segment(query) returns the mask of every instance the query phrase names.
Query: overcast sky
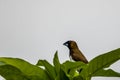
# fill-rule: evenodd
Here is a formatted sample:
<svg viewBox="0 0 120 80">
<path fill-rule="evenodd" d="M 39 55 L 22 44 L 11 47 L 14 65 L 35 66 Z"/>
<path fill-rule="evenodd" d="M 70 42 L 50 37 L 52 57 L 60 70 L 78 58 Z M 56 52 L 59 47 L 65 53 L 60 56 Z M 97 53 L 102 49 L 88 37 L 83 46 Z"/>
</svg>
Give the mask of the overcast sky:
<svg viewBox="0 0 120 80">
<path fill-rule="evenodd" d="M 69 59 L 68 53 L 69 53 L 68 49 L 62 44 L 68 40 L 75 40 L 78 44 L 79 47 L 89 61 L 96 56 L 101 54 L 115 49 L 120 48 L 120 0 L 0 0 L 0 56 L 9 57 L 15 57 L 24 59 L 30 62 L 31 63 L 36 64 L 39 59 L 45 59 L 52 63 L 52 60 L 55 53 L 57 49 L 58 51 L 59 58 L 61 63 Z M 120 72 L 120 61 L 117 62 L 117 63 L 112 66 L 112 70 L 113 69 L 117 71 Z M 102 80 L 113 80 L 113 79 L 109 78 L 102 78 Z M 91 80 L 101 80 L 101 78 L 94 78 Z M 119 78 L 114 78 L 114 79 L 115 80 L 119 80 Z"/>
</svg>

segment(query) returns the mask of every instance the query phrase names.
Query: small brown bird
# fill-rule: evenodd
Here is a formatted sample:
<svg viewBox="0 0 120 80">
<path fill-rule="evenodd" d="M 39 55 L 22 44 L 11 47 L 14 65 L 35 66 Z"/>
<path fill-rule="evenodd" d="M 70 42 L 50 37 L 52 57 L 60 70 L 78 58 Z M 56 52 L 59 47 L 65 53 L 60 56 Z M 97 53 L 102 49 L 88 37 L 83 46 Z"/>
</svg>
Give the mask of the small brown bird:
<svg viewBox="0 0 120 80">
<path fill-rule="evenodd" d="M 76 42 L 71 40 L 68 41 L 63 44 L 64 45 L 68 47 L 70 52 L 69 54 L 70 58 L 71 56 L 73 60 L 77 61 L 81 61 L 85 63 L 88 63 L 87 59 L 85 57 L 79 49 Z"/>
</svg>

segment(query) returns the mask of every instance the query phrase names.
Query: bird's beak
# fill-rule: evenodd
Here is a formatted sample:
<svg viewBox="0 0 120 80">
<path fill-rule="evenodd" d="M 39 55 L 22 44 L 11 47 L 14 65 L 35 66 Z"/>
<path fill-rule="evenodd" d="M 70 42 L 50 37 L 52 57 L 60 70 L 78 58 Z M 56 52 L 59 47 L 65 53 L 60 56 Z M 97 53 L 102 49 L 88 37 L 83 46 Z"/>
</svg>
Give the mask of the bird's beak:
<svg viewBox="0 0 120 80">
<path fill-rule="evenodd" d="M 66 42 L 64 43 L 63 44 L 63 45 L 68 46 L 68 43 Z"/>
</svg>

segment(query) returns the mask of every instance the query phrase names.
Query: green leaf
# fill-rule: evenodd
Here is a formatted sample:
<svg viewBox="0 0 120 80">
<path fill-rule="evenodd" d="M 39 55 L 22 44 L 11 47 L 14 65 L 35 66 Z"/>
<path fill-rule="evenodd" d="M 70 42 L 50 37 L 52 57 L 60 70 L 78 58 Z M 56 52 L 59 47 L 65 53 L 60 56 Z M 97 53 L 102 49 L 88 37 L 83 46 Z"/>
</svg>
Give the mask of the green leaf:
<svg viewBox="0 0 120 80">
<path fill-rule="evenodd" d="M 38 60 L 37 64 L 36 65 L 41 67 L 42 65 L 44 68 L 44 62 L 43 64 L 44 60 Z"/>
<path fill-rule="evenodd" d="M 54 80 L 69 80 L 69 79 L 65 74 L 65 72 L 61 69 L 61 65 L 58 58 L 58 53 L 57 50 L 54 56 L 53 62 L 56 73 L 56 79 Z"/>
<path fill-rule="evenodd" d="M 46 71 L 50 78 L 50 80 L 54 80 L 56 77 L 55 69 L 54 68 L 50 63 L 45 60 L 39 60 L 37 64 L 39 66 L 43 65 L 44 66 Z"/>
<path fill-rule="evenodd" d="M 72 79 L 75 80 L 84 80 L 80 74 L 79 76 L 76 76 Z"/>
<path fill-rule="evenodd" d="M 60 63 L 58 57 L 58 52 L 56 50 L 56 53 L 55 53 L 53 61 L 55 68 L 56 73 L 59 74 L 60 70 Z"/>
<path fill-rule="evenodd" d="M 60 69 L 60 74 L 61 75 L 57 76 L 56 80 L 70 80 L 62 69 Z"/>
<path fill-rule="evenodd" d="M 115 50 L 114 50 L 110 52 L 100 55 L 91 60 L 88 64 L 86 68 L 87 69 L 84 69 L 81 73 L 81 74 L 84 78 L 87 77 L 97 76 L 99 72 L 99 75 L 102 69 L 103 71 L 103 69 L 108 67 L 112 64 L 120 59 L 120 48 Z M 116 73 L 110 70 L 107 71 L 108 72 L 112 72 L 110 74 L 111 76 L 115 76 L 115 74 Z M 108 76 L 105 74 L 101 75 L 104 76 Z M 119 75 L 117 74 L 116 74 L 117 77 Z M 104 74 L 105 72 L 106 71 L 103 72 Z"/>
<path fill-rule="evenodd" d="M 2 65 L 4 66 L 0 66 L 0 75 L 2 76 L 7 80 L 29 80 L 29 77 L 22 73 L 20 70 L 13 66 L 9 65 Z"/>
<path fill-rule="evenodd" d="M 102 69 L 100 70 L 94 74 L 93 73 L 93 77 L 99 76 L 110 77 L 120 77 L 120 73 L 116 72 L 115 71 L 111 69 L 105 70 Z"/>
<path fill-rule="evenodd" d="M 40 68 L 25 61 L 21 59 L 15 58 L 9 58 L 1 57 L 0 60 L 0 75 L 3 75 L 4 78 L 8 79 L 10 76 L 12 80 L 17 80 L 19 79 L 15 79 L 19 76 L 15 76 L 18 74 L 20 75 L 19 78 L 21 75 L 21 79 L 23 76 L 26 77 L 25 79 L 26 80 L 27 77 L 28 78 L 30 79 L 28 80 L 34 80 L 32 79 L 37 80 L 51 80 L 49 78 L 43 69 Z M 10 75 L 5 75 L 7 74 L 12 74 Z M 14 77 L 14 78 L 12 77 L 13 75 Z"/>
<path fill-rule="evenodd" d="M 67 62 L 63 63 L 61 67 L 62 69 L 69 78 L 72 79 L 74 77 L 79 75 L 80 74 L 76 71 L 79 69 L 84 69 L 84 67 L 86 64 L 82 62 L 79 61 L 77 62 L 65 61 Z"/>
</svg>

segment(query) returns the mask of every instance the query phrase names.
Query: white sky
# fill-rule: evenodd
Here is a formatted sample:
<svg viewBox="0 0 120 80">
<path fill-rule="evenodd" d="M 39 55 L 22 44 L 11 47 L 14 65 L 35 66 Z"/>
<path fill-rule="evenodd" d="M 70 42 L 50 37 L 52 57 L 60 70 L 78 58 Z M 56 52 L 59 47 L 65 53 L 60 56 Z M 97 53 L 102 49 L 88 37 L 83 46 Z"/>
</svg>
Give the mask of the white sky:
<svg viewBox="0 0 120 80">
<path fill-rule="evenodd" d="M 87 58 L 89 60 L 102 53 L 104 53 L 120 47 L 120 0 L 0 0 L 0 56 L 9 57 L 16 57 L 24 59 L 34 64 L 36 64 L 37 60 L 41 59 L 45 59 L 52 63 L 52 60 L 55 52 L 58 50 L 59 57 L 61 62 L 63 62 L 67 60 L 69 60 L 68 53 L 68 49 L 64 46 L 62 45 L 65 41 L 70 40 L 75 40 L 78 44 L 81 50 Z M 113 68 L 113 69 L 119 72 L 120 72 L 120 61 L 119 61 L 111 67 Z M 110 78 L 109 78 L 102 78 L 102 80 L 114 80 Z M 101 80 L 101 78 L 95 78 L 91 80 Z M 113 79 L 115 80 L 119 80 L 119 78 L 115 78 Z"/>
</svg>

